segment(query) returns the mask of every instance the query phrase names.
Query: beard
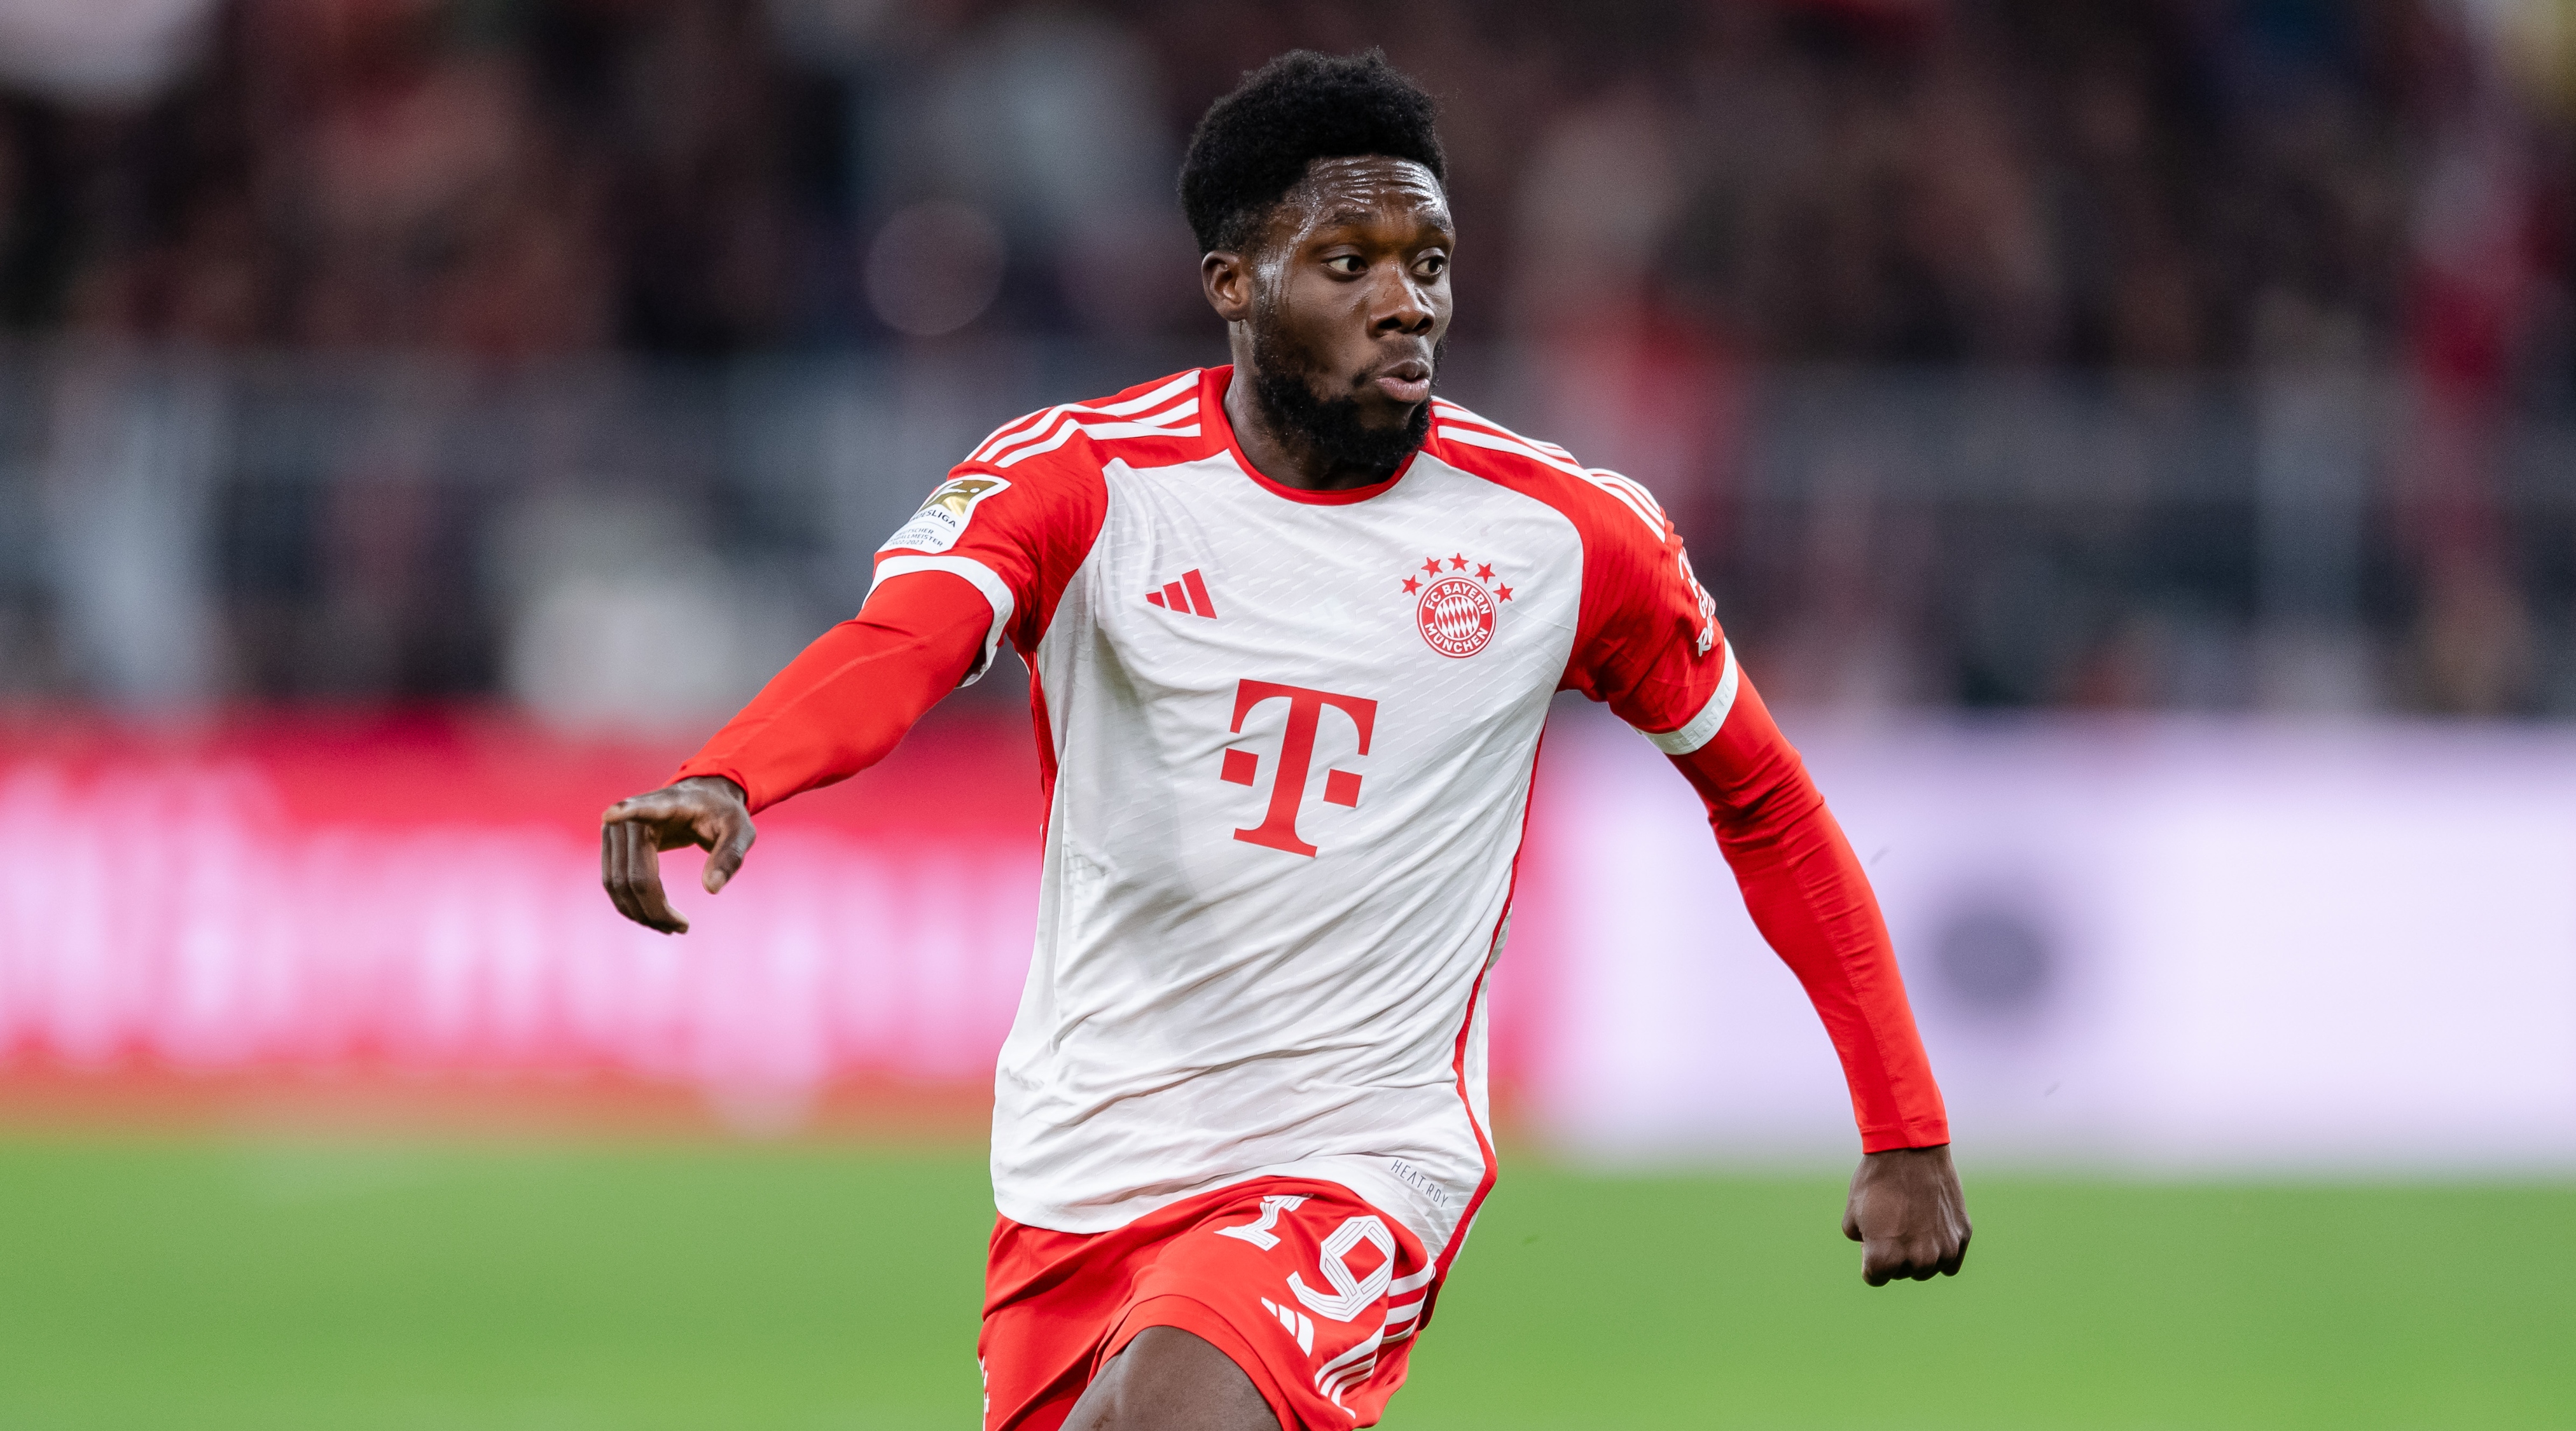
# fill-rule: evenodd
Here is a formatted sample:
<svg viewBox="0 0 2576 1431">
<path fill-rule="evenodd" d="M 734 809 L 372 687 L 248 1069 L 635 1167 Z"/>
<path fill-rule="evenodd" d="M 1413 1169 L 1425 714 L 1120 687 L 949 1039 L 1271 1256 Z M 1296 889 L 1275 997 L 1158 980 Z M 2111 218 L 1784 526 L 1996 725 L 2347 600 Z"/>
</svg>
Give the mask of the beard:
<svg viewBox="0 0 2576 1431">
<path fill-rule="evenodd" d="M 1392 429 L 1366 426 L 1361 406 L 1356 396 L 1317 397 L 1315 379 L 1324 376 L 1322 366 L 1269 331 L 1256 331 L 1252 347 L 1256 366 L 1255 397 L 1278 431 L 1293 441 L 1308 444 L 1333 466 L 1359 469 L 1380 481 L 1391 475 L 1426 441 L 1431 423 L 1431 404 L 1427 399 L 1415 407 L 1403 425 Z M 1432 355 L 1435 378 L 1446 345 L 1445 336 Z"/>
</svg>

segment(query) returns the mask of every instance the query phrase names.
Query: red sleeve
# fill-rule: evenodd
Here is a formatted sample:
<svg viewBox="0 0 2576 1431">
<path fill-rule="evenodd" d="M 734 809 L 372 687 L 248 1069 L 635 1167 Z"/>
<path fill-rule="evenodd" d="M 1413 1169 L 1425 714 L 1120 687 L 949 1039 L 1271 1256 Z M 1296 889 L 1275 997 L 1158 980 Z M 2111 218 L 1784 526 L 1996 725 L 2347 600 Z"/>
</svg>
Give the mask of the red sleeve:
<svg viewBox="0 0 2576 1431">
<path fill-rule="evenodd" d="M 754 699 L 680 768 L 674 779 L 719 775 L 742 788 L 754 813 L 795 794 L 847 778 L 883 758 L 929 707 L 960 683 L 984 652 L 994 616 L 986 599 L 971 583 L 947 573 L 929 572 L 886 581 L 871 595 L 859 615 L 830 629 L 771 680 Z"/>
<path fill-rule="evenodd" d="M 1713 738 L 1673 761 L 1699 794 L 1757 928 L 1800 981 L 1821 1017 L 1842 1062 L 1865 1152 L 1948 1143 L 1945 1108 L 1914 1024 L 1894 952 L 1867 877 L 1796 752 L 1781 734 L 1760 698 L 1738 670 L 1731 704 Z"/>
<path fill-rule="evenodd" d="M 975 462 L 958 465 L 878 552 L 874 587 L 859 616 L 832 629 L 807 648 L 677 772 L 676 778 L 720 775 L 741 787 L 755 812 L 792 795 L 847 778 L 883 758 L 929 707 L 951 690 L 982 675 L 1006 635 L 1024 653 L 1034 649 L 1072 573 L 1079 567 L 1105 516 L 1105 487 L 1088 464 L 1067 460 L 1010 471 Z"/>
<path fill-rule="evenodd" d="M 1686 726 L 1714 698 L 1726 669 L 1711 598 L 1696 580 L 1677 530 L 1641 485 L 1615 474 L 1597 471 L 1588 478 L 1592 488 L 1569 511 L 1584 536 L 1584 568 L 1577 636 L 1563 686 L 1608 704 L 1617 715 L 1643 731 L 1668 731 Z"/>
<path fill-rule="evenodd" d="M 1667 753 L 1699 793 L 1758 930 L 1799 979 L 1827 1028 L 1845 1072 L 1866 1152 L 1947 1143 L 1946 1113 L 1914 1024 L 1890 940 L 1865 874 L 1799 758 L 1741 672 L 1672 524 L 1641 486 L 1617 474 L 1593 472 L 1587 502 L 1574 513 L 1585 535 L 1584 589 L 1575 650 L 1565 684 L 1601 701 Z"/>
</svg>

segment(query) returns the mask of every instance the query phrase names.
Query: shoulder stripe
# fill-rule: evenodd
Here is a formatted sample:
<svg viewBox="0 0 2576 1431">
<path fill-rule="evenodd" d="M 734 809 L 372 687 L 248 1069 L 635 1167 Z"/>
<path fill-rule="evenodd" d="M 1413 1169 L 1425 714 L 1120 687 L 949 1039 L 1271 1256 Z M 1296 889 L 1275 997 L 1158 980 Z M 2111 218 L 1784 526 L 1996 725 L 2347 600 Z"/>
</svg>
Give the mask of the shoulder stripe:
<svg viewBox="0 0 2576 1431">
<path fill-rule="evenodd" d="M 1057 420 L 1068 413 L 1085 413 L 1115 417 L 1146 411 L 1162 404 L 1198 383 L 1201 370 L 1192 370 L 1174 378 L 1150 392 L 1136 398 L 1105 404 L 1061 404 L 1014 420 L 995 430 L 969 457 L 969 461 L 990 461 L 1003 449 L 1035 437 L 1051 428 Z"/>
<path fill-rule="evenodd" d="M 1150 422 L 1078 424 L 1079 430 L 1096 441 L 1148 437 L 1194 437 L 1200 435 L 1200 425 L 1195 422 L 1174 426 L 1165 426 Z"/>
<path fill-rule="evenodd" d="M 1724 664 L 1721 678 L 1709 701 L 1697 715 L 1680 727 L 1670 732 L 1642 732 L 1651 743 L 1668 755 L 1688 755 L 1704 747 L 1718 734 L 1736 698 L 1740 685 L 1740 671 L 1730 641 L 1724 645 Z"/>
<path fill-rule="evenodd" d="M 1660 543 L 1666 537 L 1667 523 L 1661 508 L 1638 484 L 1615 473 L 1598 470 L 1586 470 L 1579 474 L 1587 481 L 1620 502 L 1646 525 Z"/>
<path fill-rule="evenodd" d="M 1445 399 L 1434 398 L 1434 410 L 1442 417 L 1480 427 L 1569 462 L 1576 460 L 1568 450 L 1554 443 L 1528 437 Z"/>
<path fill-rule="evenodd" d="M 1038 442 L 1035 433 L 990 446 L 982 460 L 997 466 L 1006 466 L 1022 457 L 1060 445 L 1074 429 L 1094 430 L 1110 427 L 1159 427 L 1196 414 L 1199 400 L 1193 395 L 1174 406 L 1127 423 L 1085 425 L 1073 414 L 1093 412 L 1088 408 L 1071 407 L 1043 434 L 1053 441 Z"/>
<path fill-rule="evenodd" d="M 971 455 L 969 460 L 983 460 L 993 455 L 1016 439 L 1025 440 L 1050 427 L 1057 418 L 1069 412 L 1086 412 L 1112 416 L 1124 415 L 1156 406 L 1196 383 L 1200 370 L 1191 370 L 1140 397 L 1120 402 L 1100 404 L 1061 404 L 1006 423 L 987 438 Z"/>
<path fill-rule="evenodd" d="M 1590 469 L 1590 475 L 1597 481 L 1614 485 L 1659 522 L 1666 519 L 1667 515 L 1649 490 L 1642 484 L 1622 474 L 1604 469 Z"/>
<path fill-rule="evenodd" d="M 1586 471 L 1571 460 L 1551 455 L 1521 440 L 1486 429 L 1444 423 L 1437 428 L 1437 434 L 1444 438 L 1485 449 L 1518 454 L 1577 477 L 1588 477 Z"/>
<path fill-rule="evenodd" d="M 1170 409 L 1136 421 L 1086 424 L 1067 417 L 1045 440 L 1022 443 L 1010 448 L 1006 454 L 983 459 L 993 467 L 1006 468 L 1022 460 L 1060 447 L 1078 432 L 1091 436 L 1096 440 L 1142 437 L 1196 437 L 1201 429 L 1196 422 L 1169 426 L 1163 425 L 1196 416 L 1199 402 L 1193 397 Z"/>
<path fill-rule="evenodd" d="M 1620 502 L 1643 522 L 1660 542 L 1666 536 L 1667 518 L 1661 506 L 1641 484 L 1614 471 L 1584 468 L 1567 450 L 1554 444 L 1528 438 L 1481 417 L 1447 400 L 1434 398 L 1433 407 L 1443 420 L 1436 431 L 1443 438 L 1490 450 L 1509 452 L 1528 457 L 1588 482 Z"/>
</svg>

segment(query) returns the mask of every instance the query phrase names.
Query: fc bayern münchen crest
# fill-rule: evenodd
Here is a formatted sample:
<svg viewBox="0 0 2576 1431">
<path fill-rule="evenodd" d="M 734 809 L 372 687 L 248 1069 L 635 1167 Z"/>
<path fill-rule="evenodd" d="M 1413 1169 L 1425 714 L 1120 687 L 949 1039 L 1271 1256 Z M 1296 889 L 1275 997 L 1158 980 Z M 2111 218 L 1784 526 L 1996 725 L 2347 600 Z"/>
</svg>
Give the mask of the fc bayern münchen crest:
<svg viewBox="0 0 2576 1431">
<path fill-rule="evenodd" d="M 1415 614 L 1419 631 L 1428 645 L 1443 656 L 1462 659 L 1476 655 L 1492 641 L 1500 602 L 1512 600 L 1512 588 L 1498 580 L 1490 563 L 1472 563 L 1461 553 L 1444 560 L 1437 557 L 1425 560 L 1422 577 L 1407 576 L 1402 585 L 1406 593 L 1417 595 Z"/>
</svg>

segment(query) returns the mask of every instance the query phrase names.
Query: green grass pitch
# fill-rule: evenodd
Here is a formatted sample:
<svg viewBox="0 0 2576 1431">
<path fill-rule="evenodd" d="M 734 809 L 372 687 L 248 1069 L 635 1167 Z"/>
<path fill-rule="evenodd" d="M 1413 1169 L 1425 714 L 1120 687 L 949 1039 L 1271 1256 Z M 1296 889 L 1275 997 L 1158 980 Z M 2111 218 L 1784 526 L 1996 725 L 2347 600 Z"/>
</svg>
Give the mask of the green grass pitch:
<svg viewBox="0 0 2576 1431">
<path fill-rule="evenodd" d="M 0 1144 L 0 1428 L 579 1431 L 589 1428 L 963 1428 L 976 1424 L 973 1340 L 988 1195 L 972 1152 L 793 1146 L 245 1143 L 20 1138 Z M 1385 1424 L 1397 1428 L 1889 1428 L 2576 1427 L 2576 1186 L 2148 1185 L 1973 1175 L 1969 1195 L 1981 1232 L 1964 1278 L 1870 1291 L 1836 1228 L 1840 1190 L 1832 1178 L 1588 1175 L 1522 1161 L 1508 1169 Z"/>
</svg>

